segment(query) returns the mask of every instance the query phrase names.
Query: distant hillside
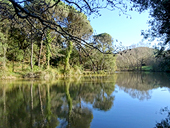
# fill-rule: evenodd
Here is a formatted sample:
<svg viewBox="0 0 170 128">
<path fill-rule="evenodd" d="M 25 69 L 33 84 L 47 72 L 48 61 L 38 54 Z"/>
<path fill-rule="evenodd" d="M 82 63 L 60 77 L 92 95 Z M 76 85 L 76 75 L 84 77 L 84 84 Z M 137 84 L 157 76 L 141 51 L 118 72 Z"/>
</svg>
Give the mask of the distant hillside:
<svg viewBox="0 0 170 128">
<path fill-rule="evenodd" d="M 149 51 L 153 52 L 155 49 L 147 47 L 138 47 L 136 48 L 124 50 L 118 53 L 117 56 L 117 57 L 122 56 L 122 54 L 128 55 L 129 54 L 136 54 L 136 50 L 137 51 L 141 53 L 144 51 Z"/>
<path fill-rule="evenodd" d="M 151 63 L 155 60 L 155 56 L 154 55 L 155 49 L 146 47 L 140 47 L 131 49 L 124 50 L 122 51 L 117 54 L 117 58 L 116 63 L 117 61 L 117 66 L 118 70 L 142 70 L 142 66 L 147 66 L 151 65 Z"/>
</svg>

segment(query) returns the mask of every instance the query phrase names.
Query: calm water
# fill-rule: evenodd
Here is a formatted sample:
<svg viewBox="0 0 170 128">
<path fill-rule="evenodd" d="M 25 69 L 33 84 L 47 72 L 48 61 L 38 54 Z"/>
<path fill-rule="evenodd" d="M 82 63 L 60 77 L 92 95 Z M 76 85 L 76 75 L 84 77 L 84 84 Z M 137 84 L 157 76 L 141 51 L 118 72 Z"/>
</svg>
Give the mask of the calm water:
<svg viewBox="0 0 170 128">
<path fill-rule="evenodd" d="M 14 81 L 0 81 L 0 128 L 29 128 L 33 127 L 64 128 L 152 128 L 161 126 L 165 127 L 166 125 L 170 126 L 170 75 L 163 73 L 118 73 L 114 75 L 106 77 L 84 77 L 68 78 L 64 80 L 48 81 Z"/>
</svg>

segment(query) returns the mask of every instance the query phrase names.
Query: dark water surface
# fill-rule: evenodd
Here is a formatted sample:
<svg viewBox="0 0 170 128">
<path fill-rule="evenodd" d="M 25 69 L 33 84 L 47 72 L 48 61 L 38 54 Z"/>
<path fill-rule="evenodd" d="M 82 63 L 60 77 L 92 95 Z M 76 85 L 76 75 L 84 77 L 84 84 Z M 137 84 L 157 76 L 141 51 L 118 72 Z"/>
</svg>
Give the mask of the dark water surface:
<svg viewBox="0 0 170 128">
<path fill-rule="evenodd" d="M 30 81 L 0 81 L 0 128 L 38 128 L 87 128 L 139 128 L 170 127 L 170 75 L 165 73 L 129 73 L 118 73 L 111 76 L 85 77 L 68 78 L 64 80 L 36 81 L 38 80 Z"/>
</svg>

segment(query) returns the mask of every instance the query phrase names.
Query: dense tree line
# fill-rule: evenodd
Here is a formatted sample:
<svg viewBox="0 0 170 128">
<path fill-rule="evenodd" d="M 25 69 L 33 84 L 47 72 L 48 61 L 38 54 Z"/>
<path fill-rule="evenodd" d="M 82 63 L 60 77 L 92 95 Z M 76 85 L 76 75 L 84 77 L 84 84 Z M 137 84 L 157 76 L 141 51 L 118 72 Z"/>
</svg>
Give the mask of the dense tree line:
<svg viewBox="0 0 170 128">
<path fill-rule="evenodd" d="M 59 72 L 65 73 L 69 73 L 72 66 L 76 71 L 79 67 L 79 71 L 87 69 L 87 70 L 100 71 L 98 70 L 113 72 L 116 68 L 115 57 L 108 53 L 116 54 L 114 46 L 113 48 L 113 39 L 109 34 L 105 33 L 93 35 L 93 29 L 91 26 L 87 16 L 94 14 L 96 16 L 100 16 L 100 10 L 104 8 L 112 10 L 119 9 L 121 13 L 126 14 L 129 9 L 131 11 L 137 8 L 137 11 L 141 12 L 148 9 L 150 10 L 150 16 L 153 17 L 149 22 L 151 28 L 147 33 L 142 32 L 145 38 L 151 37 L 152 39 L 159 38 L 164 42 L 163 46 L 169 43 L 169 1 L 161 1 L 151 0 L 147 1 L 139 0 L 124 1 L 120 0 L 108 1 L 88 1 L 84 0 L 82 1 L 76 0 L 72 1 L 66 0 L 61 1 L 59 0 L 28 0 L 24 1 L 12 0 L 0 0 L 0 23 L 1 27 L 0 34 L 0 54 L 1 68 L 5 71 L 15 72 L 19 69 L 15 68 L 18 67 L 23 70 L 18 72 L 25 71 L 37 71 L 40 69 L 50 69 L 52 66 L 58 69 L 63 69 Z M 135 62 L 131 66 L 141 70 L 143 62 L 145 58 L 140 59 L 136 53 Z M 168 59 L 163 59 L 163 63 L 166 63 Z M 163 51 L 164 47 L 160 50 Z M 161 59 L 158 60 L 162 63 Z M 149 53 L 145 52 L 143 53 L 147 54 Z M 168 52 L 164 52 L 166 55 Z M 29 63 L 30 67 L 27 66 Z M 125 60 L 130 61 L 126 59 Z"/>
<path fill-rule="evenodd" d="M 101 70 L 112 72 L 116 69 L 115 58 L 111 55 L 106 54 L 104 55 L 101 53 L 110 53 L 114 51 L 113 44 L 113 38 L 109 34 L 105 33 L 97 35 L 93 35 L 93 29 L 86 15 L 72 6 L 58 1 L 56 2 L 47 0 L 42 2 L 32 1 L 27 1 L 21 5 L 20 2 L 14 1 L 1 1 L 1 11 L 2 11 L 0 19 L 1 19 L 0 26 L 1 24 L 0 33 L 1 37 L 0 38 L 0 56 L 1 68 L 7 71 L 18 72 L 18 71 L 18 67 L 22 67 L 19 72 L 28 71 L 36 71 L 45 69 L 49 69 L 52 67 L 59 69 L 63 73 L 69 73 L 71 68 L 83 70 L 87 69 L 95 72 Z M 11 7 L 16 9 L 16 15 L 10 20 L 9 16 L 12 12 Z M 33 15 L 40 15 L 40 12 L 43 12 L 43 9 L 47 9 L 46 12 L 42 13 L 41 18 L 34 17 Z M 9 14 L 5 14 L 5 9 L 9 9 Z M 19 12 L 23 10 L 20 8 L 24 8 L 24 12 Z M 31 11 L 35 10 L 35 14 Z M 28 15 L 25 11 L 29 11 Z M 54 4 L 58 6 L 51 6 Z M 18 6 L 15 8 L 15 4 Z M 41 20 L 42 17 L 45 20 Z M 52 29 L 56 27 L 56 29 Z"/>
</svg>

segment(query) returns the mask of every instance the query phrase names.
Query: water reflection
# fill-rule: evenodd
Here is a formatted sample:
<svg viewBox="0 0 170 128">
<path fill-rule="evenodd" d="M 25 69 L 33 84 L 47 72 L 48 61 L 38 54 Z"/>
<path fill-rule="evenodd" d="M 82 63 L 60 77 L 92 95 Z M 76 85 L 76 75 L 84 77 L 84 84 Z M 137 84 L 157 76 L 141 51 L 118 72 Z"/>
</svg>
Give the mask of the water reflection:
<svg viewBox="0 0 170 128">
<path fill-rule="evenodd" d="M 169 78 L 166 74 L 156 73 L 149 74 L 143 73 L 142 74 L 136 73 L 120 73 L 112 76 L 104 77 L 84 77 L 79 79 L 77 78 L 68 78 L 60 80 L 54 81 L 12 81 L 0 81 L 0 127 L 4 127 L 6 128 L 10 127 L 15 128 L 21 127 L 26 128 L 32 127 L 71 128 L 91 128 L 96 116 L 94 112 L 108 112 L 113 111 L 114 105 L 115 104 L 116 111 L 112 112 L 108 118 L 101 117 L 106 123 L 106 119 L 112 122 L 106 124 L 111 128 L 113 123 L 116 127 L 118 122 L 114 122 L 111 120 L 121 118 L 121 125 L 124 120 L 117 114 L 123 115 L 128 117 L 127 108 L 129 112 L 134 111 L 138 112 L 137 109 L 135 111 L 134 109 L 137 102 L 132 106 L 129 104 L 134 102 L 132 100 L 121 103 L 114 99 L 120 99 L 117 94 L 115 90 L 119 90 L 129 94 L 132 98 L 136 98 L 140 100 L 144 100 L 152 98 L 152 91 L 160 87 L 167 87 L 169 90 Z M 161 125 L 163 122 L 155 124 L 155 126 Z M 143 104 L 142 108 L 147 109 Z M 129 107 L 121 107 L 126 105 Z M 119 108 L 123 113 L 119 112 Z M 130 110 L 130 106 L 132 109 L 134 110 Z M 129 119 L 133 119 L 131 116 Z M 97 125 L 100 122 L 96 122 Z M 155 102 L 159 103 L 157 100 Z M 112 113 L 117 113 L 115 115 Z M 135 117 L 136 119 L 139 117 Z M 128 120 L 126 117 L 126 121 Z"/>
<path fill-rule="evenodd" d="M 2 82 L 0 88 L 0 127 L 7 127 L 5 128 L 11 127 L 15 128 L 22 127 L 53 127 L 82 128 L 89 128 L 93 118 L 92 108 L 89 108 L 87 105 L 82 105 L 82 103 L 90 103 L 93 107 L 95 109 L 106 111 L 110 109 L 113 106 L 114 96 L 111 95 L 115 88 L 115 84 L 116 76 L 112 76 L 107 78 L 103 77 L 86 78 L 80 79 L 82 80 L 77 81 L 70 79 L 63 80 L 59 80 L 55 82 L 50 82 L 30 81 L 32 82 L 24 81 L 13 83 L 8 82 L 6 83 Z"/>
<path fill-rule="evenodd" d="M 169 86 L 170 81 L 170 77 L 165 73 L 142 73 L 138 72 L 134 73 L 124 72 L 126 73 L 119 73 L 117 77 L 117 80 L 116 84 L 118 85 L 120 90 L 122 90 L 127 93 L 133 98 L 136 98 L 140 100 L 147 100 L 151 98 L 151 94 L 152 92 L 151 90 L 155 88 L 155 89 L 159 87 L 169 87 L 170 85 Z"/>
<path fill-rule="evenodd" d="M 160 110 L 160 114 L 165 114 L 168 116 L 166 118 L 161 120 L 161 122 L 157 122 L 156 124 L 156 128 L 169 128 L 170 126 L 170 109 L 169 111 L 168 107 L 165 107 Z"/>
</svg>

